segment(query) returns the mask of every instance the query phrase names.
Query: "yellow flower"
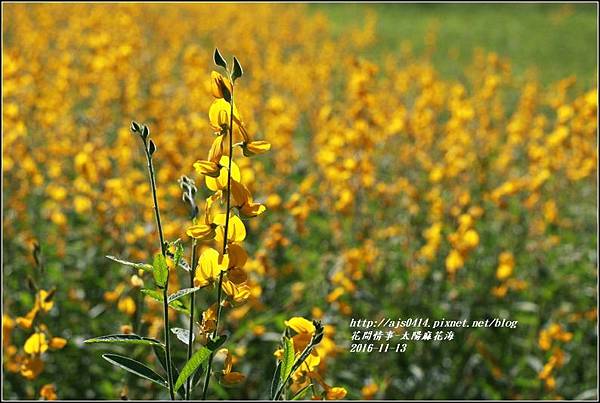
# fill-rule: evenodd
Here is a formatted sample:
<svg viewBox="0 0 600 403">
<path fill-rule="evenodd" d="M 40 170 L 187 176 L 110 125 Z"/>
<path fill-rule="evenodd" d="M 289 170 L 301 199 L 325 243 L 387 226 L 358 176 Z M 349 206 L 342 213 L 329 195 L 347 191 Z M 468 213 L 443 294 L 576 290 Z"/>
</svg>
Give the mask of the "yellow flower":
<svg viewBox="0 0 600 403">
<path fill-rule="evenodd" d="M 229 242 L 241 242 L 245 239 L 246 235 L 246 230 L 244 225 L 242 221 L 238 216 L 231 213 L 229 218 L 228 231 L 227 238 Z M 226 219 L 225 213 L 220 213 L 215 216 L 215 224 L 219 225 L 216 237 L 217 241 L 220 242 L 223 240 L 224 234 L 224 227 Z"/>
<path fill-rule="evenodd" d="M 67 344 L 67 340 L 63 338 L 59 337 L 54 337 L 50 340 L 49 347 L 53 349 L 62 349 Z"/>
<path fill-rule="evenodd" d="M 209 189 L 214 192 L 221 190 L 227 189 L 227 185 L 228 177 L 227 169 L 229 161 L 229 157 L 223 155 L 220 159 L 219 164 L 226 169 L 221 169 L 219 175 L 216 177 L 205 176 L 205 180 L 206 184 Z M 231 179 L 240 182 L 241 178 L 240 170 L 237 164 L 232 161 L 231 164 Z"/>
<path fill-rule="evenodd" d="M 219 73 L 215 71 L 211 71 L 211 85 L 212 95 L 216 98 L 223 98 L 228 101 L 231 99 L 232 86 L 230 80 L 225 78 Z"/>
<path fill-rule="evenodd" d="M 215 226 L 206 224 L 196 224 L 198 225 L 193 225 L 186 230 L 186 234 L 191 238 L 203 240 L 210 239 L 214 238 L 215 234 Z"/>
<path fill-rule="evenodd" d="M 209 120 L 211 125 L 215 130 L 222 131 L 229 129 L 230 114 L 231 104 L 220 97 L 219 99 L 214 100 L 209 109 Z"/>
<path fill-rule="evenodd" d="M 459 269 L 463 267 L 464 265 L 464 260 L 460 253 L 456 250 L 452 249 L 447 257 L 445 262 L 448 273 L 453 274 Z"/>
<path fill-rule="evenodd" d="M 134 314 L 136 310 L 136 306 L 135 302 L 132 297 L 128 296 L 125 297 L 119 300 L 118 305 L 118 309 L 125 314 L 130 316 Z"/>
<path fill-rule="evenodd" d="M 248 258 L 248 256 L 246 252 L 242 246 L 238 244 L 234 243 L 230 243 L 228 247 L 229 264 L 229 268 L 243 268 Z"/>
<path fill-rule="evenodd" d="M 315 332 L 315 328 L 312 322 L 302 317 L 293 317 L 288 320 L 284 322 L 285 325 L 298 333 L 307 333 L 311 334 Z"/>
<path fill-rule="evenodd" d="M 40 390 L 40 397 L 44 399 L 45 400 L 57 400 L 57 396 L 55 386 L 52 384 L 44 384 Z"/>
<path fill-rule="evenodd" d="M 245 380 L 245 375 L 239 372 L 230 372 L 228 373 L 223 375 L 222 380 L 225 384 L 230 385 L 238 384 L 239 383 Z"/>
<path fill-rule="evenodd" d="M 362 387 L 361 392 L 363 398 L 367 400 L 372 400 L 375 395 L 378 391 L 379 389 L 378 385 L 374 383 L 370 383 Z"/>
<path fill-rule="evenodd" d="M 29 380 L 35 379 L 42 371 L 44 367 L 44 364 L 39 355 L 36 355 L 32 357 L 26 357 L 21 364 L 20 372 L 22 376 Z"/>
<path fill-rule="evenodd" d="M 212 162 L 219 162 L 221 158 L 223 155 L 223 144 L 224 136 L 219 135 L 214 139 L 208 154 L 208 160 Z"/>
<path fill-rule="evenodd" d="M 38 294 L 38 297 L 36 301 L 36 307 L 40 310 L 47 312 L 51 310 L 54 304 L 52 297 L 52 296 L 48 291 L 41 289 Z"/>
<path fill-rule="evenodd" d="M 249 218 L 257 216 L 261 214 L 266 211 L 266 207 L 263 204 L 254 202 L 252 196 L 248 190 L 245 185 L 235 180 L 231 180 L 231 191 L 232 193 L 234 206 L 238 208 L 239 212 L 244 216 Z"/>
<path fill-rule="evenodd" d="M 215 178 L 219 177 L 221 169 L 220 165 L 216 163 L 211 161 L 199 160 L 193 164 L 193 166 L 199 175 L 206 175 Z"/>
<path fill-rule="evenodd" d="M 25 353 L 30 354 L 40 354 L 45 352 L 49 347 L 44 333 L 37 332 L 30 336 L 26 341 L 24 345 L 24 349 Z"/>
<path fill-rule="evenodd" d="M 197 287 L 203 287 L 216 280 L 217 280 L 221 271 L 226 271 L 229 263 L 229 257 L 226 255 L 220 255 L 218 251 L 212 248 L 208 248 L 202 252 L 201 256 L 200 256 L 194 279 L 194 285 Z"/>
<path fill-rule="evenodd" d="M 253 141 L 249 142 L 243 142 L 241 146 L 243 151 L 244 156 L 248 157 L 264 153 L 271 149 L 271 144 L 266 141 Z"/>
<path fill-rule="evenodd" d="M 327 399 L 330 400 L 338 400 L 342 399 L 346 396 L 347 392 L 345 388 L 341 387 L 333 387 L 327 391 Z"/>
<path fill-rule="evenodd" d="M 231 297 L 234 302 L 239 303 L 243 302 L 250 297 L 250 288 L 244 283 L 239 285 L 229 280 L 225 280 L 222 284 L 222 288 L 225 293 L 230 297 Z"/>
</svg>

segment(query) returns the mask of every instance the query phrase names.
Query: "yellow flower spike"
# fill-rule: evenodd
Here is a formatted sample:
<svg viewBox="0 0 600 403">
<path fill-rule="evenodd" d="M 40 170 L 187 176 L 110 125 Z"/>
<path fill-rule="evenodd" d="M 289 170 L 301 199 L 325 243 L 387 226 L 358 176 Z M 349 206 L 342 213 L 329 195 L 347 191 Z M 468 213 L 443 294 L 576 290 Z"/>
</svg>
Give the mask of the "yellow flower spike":
<svg viewBox="0 0 600 403">
<path fill-rule="evenodd" d="M 211 161 L 200 160 L 192 164 L 197 173 L 201 175 L 206 175 L 215 178 L 220 175 L 221 167 L 220 165 L 216 163 Z"/>
<path fill-rule="evenodd" d="M 225 78 L 219 73 L 215 71 L 211 71 L 211 85 L 212 95 L 216 98 L 222 98 L 228 101 L 231 99 L 232 85 L 230 80 Z"/>
<path fill-rule="evenodd" d="M 44 399 L 45 400 L 50 401 L 57 400 L 56 387 L 52 384 L 44 384 L 40 390 L 40 397 Z"/>
<path fill-rule="evenodd" d="M 216 233 L 215 230 L 215 226 L 211 225 L 203 224 L 199 224 L 197 225 L 193 225 L 186 230 L 186 234 L 190 237 L 195 239 L 204 240 L 210 239 L 214 238 Z"/>
<path fill-rule="evenodd" d="M 55 349 L 56 350 L 64 348 L 67 343 L 67 340 L 63 338 L 59 337 L 53 337 L 50 341 L 49 346 L 51 349 Z"/>
<path fill-rule="evenodd" d="M 27 379 L 32 380 L 36 378 L 42 371 L 44 367 L 44 363 L 38 355 L 31 357 L 26 357 L 21 364 L 20 371 L 21 375 Z"/>
<path fill-rule="evenodd" d="M 219 164 L 226 168 L 220 170 L 220 174 L 215 178 L 208 176 L 205 177 L 205 182 L 207 186 L 211 191 L 215 192 L 219 190 L 225 190 L 227 187 L 227 169 L 229 161 L 229 157 L 223 155 L 220 159 Z M 231 166 L 231 179 L 237 181 L 241 181 L 241 175 L 240 170 L 237 164 L 232 161 Z"/>
<path fill-rule="evenodd" d="M 208 248 L 202 252 L 198 264 L 194 281 L 194 285 L 197 287 L 202 287 L 218 279 L 220 271 L 226 271 L 229 263 L 229 259 L 227 255 L 220 255 L 218 251 L 212 248 Z"/>
<path fill-rule="evenodd" d="M 253 141 L 249 142 L 243 142 L 241 146 L 243 151 L 243 156 L 249 157 L 267 152 L 271 149 L 271 144 L 266 141 Z"/>
<path fill-rule="evenodd" d="M 241 219 L 236 215 L 232 213 L 230 216 L 227 238 L 229 242 L 241 242 L 245 239 L 246 235 L 246 230 L 244 225 Z M 224 236 L 223 231 L 224 233 L 225 217 L 226 219 L 225 213 L 220 213 L 215 216 L 215 224 L 219 225 L 216 237 L 217 241 L 222 241 Z"/>
<path fill-rule="evenodd" d="M 307 333 L 311 334 L 315 332 L 315 328 L 312 322 L 302 317 L 292 317 L 292 318 L 284 322 L 285 325 L 298 333 Z"/>
<path fill-rule="evenodd" d="M 40 354 L 46 352 L 49 346 L 46 339 L 46 335 L 43 333 L 35 333 L 29 337 L 26 341 L 23 348 L 24 348 L 25 353 L 30 354 Z"/>
</svg>

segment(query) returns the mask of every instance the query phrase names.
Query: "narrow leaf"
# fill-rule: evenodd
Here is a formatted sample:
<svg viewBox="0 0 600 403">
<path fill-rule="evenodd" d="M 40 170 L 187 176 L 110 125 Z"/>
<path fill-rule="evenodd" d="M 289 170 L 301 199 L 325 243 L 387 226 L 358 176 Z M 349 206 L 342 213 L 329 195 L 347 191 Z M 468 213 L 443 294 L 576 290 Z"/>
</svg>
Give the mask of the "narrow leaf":
<svg viewBox="0 0 600 403">
<path fill-rule="evenodd" d="M 127 357 L 115 354 L 103 354 L 102 357 L 109 362 L 114 365 L 157 384 L 164 387 L 168 387 L 166 381 L 159 375 L 151 369 L 143 364 L 137 361 Z"/>
<path fill-rule="evenodd" d="M 167 300 L 169 304 L 188 294 L 193 293 L 201 289 L 201 287 L 195 287 L 193 288 L 188 288 L 182 289 L 170 295 L 169 295 Z"/>
<path fill-rule="evenodd" d="M 158 340 L 151 338 L 143 337 L 138 335 L 132 334 L 114 334 L 112 335 L 107 335 L 85 340 L 84 343 L 88 344 L 99 343 L 124 344 L 132 344 L 153 345 L 160 346 L 164 348 L 164 345 Z"/>
<path fill-rule="evenodd" d="M 201 364 L 208 359 L 212 351 L 205 347 L 201 347 L 190 359 L 185 365 L 181 371 L 177 379 L 174 389 L 177 390 L 181 387 L 188 377 L 192 375 Z"/>
<path fill-rule="evenodd" d="M 188 345 L 189 339 L 189 331 L 188 329 L 178 328 L 170 328 L 171 332 L 175 334 L 178 339 L 185 344 Z M 195 336 L 192 332 L 192 341 L 196 340 L 195 339 Z"/>
<path fill-rule="evenodd" d="M 281 374 L 281 382 L 285 382 L 288 378 L 292 370 L 294 362 L 294 349 L 292 340 L 290 338 L 284 337 L 283 353 L 281 371 L 280 376 Z"/>
<path fill-rule="evenodd" d="M 243 75 L 243 70 L 240 63 L 239 62 L 235 56 L 234 59 L 234 65 L 232 75 L 232 81 L 235 82 L 235 80 Z"/>
<path fill-rule="evenodd" d="M 154 270 L 153 271 L 155 282 L 158 287 L 163 288 L 166 284 L 168 277 L 168 269 L 165 258 L 161 253 L 157 253 L 154 258 L 153 265 Z"/>
<path fill-rule="evenodd" d="M 226 69 L 227 69 L 227 64 L 225 60 L 220 53 L 218 49 L 219 48 L 215 48 L 214 55 L 213 54 L 214 63 L 218 66 L 220 66 Z"/>
<path fill-rule="evenodd" d="M 139 269 L 147 271 L 152 271 L 153 269 L 152 265 L 151 265 L 144 263 L 137 263 L 126 261 L 110 255 L 107 255 L 106 258 L 107 258 L 121 264 L 132 267 L 136 269 Z"/>
</svg>

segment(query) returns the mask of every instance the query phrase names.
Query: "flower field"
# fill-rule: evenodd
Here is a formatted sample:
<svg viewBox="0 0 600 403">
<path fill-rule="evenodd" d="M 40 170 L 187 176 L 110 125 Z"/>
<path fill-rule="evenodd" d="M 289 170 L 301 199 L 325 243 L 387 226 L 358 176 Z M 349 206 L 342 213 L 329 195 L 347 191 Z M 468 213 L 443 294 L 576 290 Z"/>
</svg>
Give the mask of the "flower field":
<svg viewBox="0 0 600 403">
<path fill-rule="evenodd" d="M 3 4 L 2 171 L 3 175 L 2 392 L 5 399 L 402 399 L 597 399 L 597 119 L 596 7 L 539 5 L 522 13 L 512 4 L 480 18 L 532 18 L 531 33 L 479 47 L 469 39 L 451 45 L 447 28 L 467 33 L 470 24 L 456 24 L 468 11 L 439 5 L 165 4 L 55 4 Z M 351 352 L 357 342 L 352 319 L 468 320 L 500 318 L 519 322 L 515 327 L 456 328 L 451 341 L 409 341 L 405 352 Z M 415 20 L 414 37 L 403 38 L 401 21 Z M 540 49 L 538 59 L 509 51 L 522 48 Z M 533 32 L 537 20 L 551 27 L 545 37 Z M 398 339 L 410 326 L 392 329 Z M 574 32 L 563 39 L 551 31 Z"/>
</svg>

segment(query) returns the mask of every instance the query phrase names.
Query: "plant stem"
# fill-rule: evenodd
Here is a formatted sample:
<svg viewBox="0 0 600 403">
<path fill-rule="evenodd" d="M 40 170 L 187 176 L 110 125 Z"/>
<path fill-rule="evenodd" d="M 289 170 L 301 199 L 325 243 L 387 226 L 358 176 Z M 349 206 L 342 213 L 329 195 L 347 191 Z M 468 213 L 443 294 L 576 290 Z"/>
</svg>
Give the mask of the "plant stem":
<svg viewBox="0 0 600 403">
<path fill-rule="evenodd" d="M 234 95 L 234 87 L 232 82 L 230 106 L 229 133 L 229 153 L 227 179 L 226 206 L 226 214 L 223 239 L 223 255 L 227 254 L 228 246 L 228 232 L 230 217 L 231 170 L 233 155 L 233 131 Z M 218 328 L 222 307 L 221 303 L 222 293 L 222 284 L 224 271 L 220 271 L 219 276 L 217 296 L 217 312 L 215 324 L 215 328 L 212 333 L 211 338 L 214 339 L 218 333 Z M 203 391 L 203 400 L 206 400 L 206 397 L 210 380 L 210 375 L 212 367 L 212 363 L 214 356 L 214 352 L 211 352 L 208 362 Z"/>
<path fill-rule="evenodd" d="M 170 396 L 171 400 L 175 400 L 173 385 L 173 381 L 172 366 L 170 350 L 170 335 L 168 311 L 168 283 L 169 275 L 167 275 L 167 280 L 164 286 L 163 293 L 163 306 L 164 328 L 164 332 L 166 352 L 166 360 L 168 383 Z M 161 222 L 158 202 L 154 169 L 152 160 L 152 156 L 148 150 L 148 146 L 146 140 L 143 140 L 147 161 L 154 206 L 155 215 L 162 255 L 166 260 L 166 250 Z"/>
<path fill-rule="evenodd" d="M 190 361 L 193 351 L 193 338 L 194 314 L 195 296 L 195 292 L 191 293 L 190 308 L 189 336 L 188 340 L 187 361 Z M 192 244 L 191 265 L 190 272 L 190 288 L 194 288 L 194 281 L 196 265 L 196 239 L 192 239 Z M 188 400 L 190 399 L 192 383 L 192 377 L 188 377 L 186 384 L 186 394 L 185 399 Z"/>
</svg>

